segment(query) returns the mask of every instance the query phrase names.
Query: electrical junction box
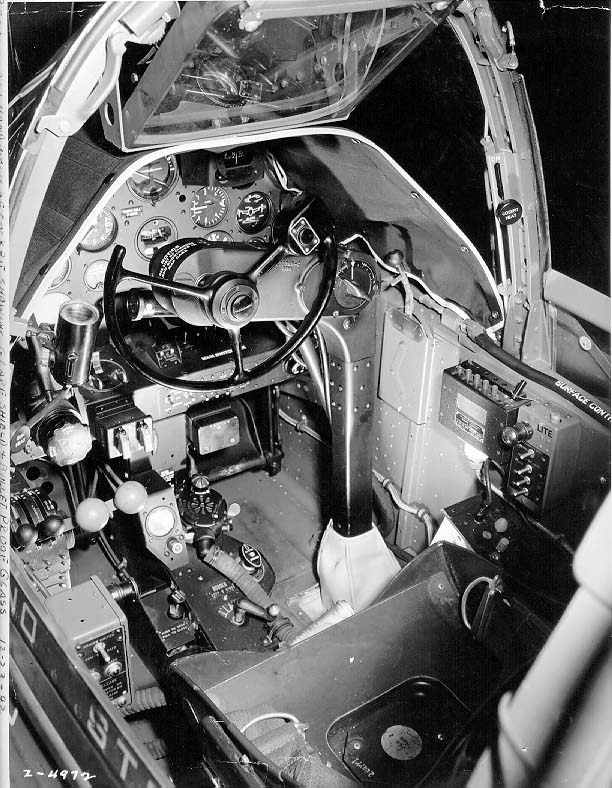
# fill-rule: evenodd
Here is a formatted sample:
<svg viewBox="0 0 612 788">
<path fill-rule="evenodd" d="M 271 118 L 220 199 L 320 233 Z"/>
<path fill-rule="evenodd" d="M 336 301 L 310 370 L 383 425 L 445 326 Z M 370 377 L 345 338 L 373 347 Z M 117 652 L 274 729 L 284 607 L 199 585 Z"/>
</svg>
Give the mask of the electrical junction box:
<svg viewBox="0 0 612 788">
<path fill-rule="evenodd" d="M 45 603 L 58 626 L 75 646 L 77 652 L 92 676 L 112 701 L 130 704 L 132 693 L 128 653 L 129 642 L 126 616 L 117 604 L 108 590 L 97 576 L 92 576 L 90 580 L 48 598 Z"/>
<path fill-rule="evenodd" d="M 188 439 L 200 455 L 207 455 L 238 444 L 240 440 L 239 418 L 230 406 L 211 411 L 208 406 L 200 409 L 196 408 L 190 410 L 187 414 L 186 426 Z"/>
<path fill-rule="evenodd" d="M 513 400 L 511 385 L 479 365 L 468 361 L 444 370 L 441 391 L 439 415 L 439 421 L 464 441 L 500 464 L 505 464 L 509 457 L 509 449 L 500 441 L 503 428 L 516 424 L 519 408 L 526 403 L 524 399 Z"/>
</svg>

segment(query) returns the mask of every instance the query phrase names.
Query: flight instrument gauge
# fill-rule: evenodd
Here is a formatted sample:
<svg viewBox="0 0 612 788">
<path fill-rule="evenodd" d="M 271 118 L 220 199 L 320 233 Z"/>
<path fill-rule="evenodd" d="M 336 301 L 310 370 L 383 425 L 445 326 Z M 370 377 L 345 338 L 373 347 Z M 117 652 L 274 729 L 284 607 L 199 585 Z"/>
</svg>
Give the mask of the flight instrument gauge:
<svg viewBox="0 0 612 788">
<path fill-rule="evenodd" d="M 229 205 L 229 196 L 226 190 L 218 186 L 205 186 L 194 193 L 191 201 L 190 210 L 190 214 L 194 224 L 200 227 L 207 228 L 215 226 L 221 222 L 225 217 L 228 211 Z"/>
<path fill-rule="evenodd" d="M 262 192 L 255 191 L 248 194 L 241 200 L 236 211 L 236 220 L 238 225 L 242 231 L 248 234 L 254 234 L 260 232 L 269 222 L 272 211 L 272 204 L 268 195 Z"/>
<path fill-rule="evenodd" d="M 102 251 L 112 244 L 117 235 L 118 229 L 117 219 L 108 209 L 104 209 L 98 216 L 95 222 L 90 228 L 85 236 L 81 241 L 79 245 L 81 249 L 90 252 Z"/>
<path fill-rule="evenodd" d="M 378 279 L 374 269 L 368 260 L 355 257 L 351 255 L 339 261 L 334 296 L 340 306 L 349 309 L 361 308 L 370 302 L 379 288 Z"/>
<path fill-rule="evenodd" d="M 229 243 L 233 241 L 231 234 L 225 231 L 218 230 L 216 231 L 212 231 L 205 236 L 205 240 L 218 243 Z"/>
<path fill-rule="evenodd" d="M 167 156 L 141 166 L 127 181 L 128 189 L 138 198 L 155 203 L 169 193 L 177 180 L 178 173 L 176 160 L 174 156 Z"/>
<path fill-rule="evenodd" d="M 70 273 L 71 269 L 71 261 L 70 256 L 64 260 L 56 270 L 56 276 L 52 281 L 49 287 L 50 289 L 54 289 L 58 287 L 64 283 L 68 277 Z"/>
<path fill-rule="evenodd" d="M 84 272 L 83 278 L 86 286 L 89 290 L 102 290 L 108 261 L 106 260 L 96 260 L 88 265 Z"/>
</svg>

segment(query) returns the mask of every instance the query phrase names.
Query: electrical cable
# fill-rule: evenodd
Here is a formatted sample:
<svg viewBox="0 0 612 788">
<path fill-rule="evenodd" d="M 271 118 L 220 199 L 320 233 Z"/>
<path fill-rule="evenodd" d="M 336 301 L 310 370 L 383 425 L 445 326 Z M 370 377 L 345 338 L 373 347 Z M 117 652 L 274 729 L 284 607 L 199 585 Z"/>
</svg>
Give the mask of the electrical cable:
<svg viewBox="0 0 612 788">
<path fill-rule="evenodd" d="M 250 720 L 240 728 L 240 733 L 244 734 L 248 728 L 264 720 L 279 719 L 284 719 L 292 723 L 297 728 L 304 731 L 304 727 L 295 715 L 285 712 L 271 712 L 269 713 L 264 713 L 257 716 Z"/>
<path fill-rule="evenodd" d="M 255 436 L 256 446 L 261 456 L 264 457 L 265 455 L 257 427 L 254 415 L 248 402 L 242 397 L 238 397 L 237 399 L 243 406 L 248 414 L 251 421 L 251 425 L 253 432 Z"/>
<path fill-rule="evenodd" d="M 209 696 L 206 696 L 206 701 L 211 713 L 206 717 L 219 726 L 223 725 L 223 729 L 227 736 L 247 755 L 250 765 L 256 768 L 260 768 L 267 772 L 270 776 L 288 788 L 302 788 L 302 784 L 287 774 L 255 746 L 225 714 L 219 709 Z M 219 742 L 220 748 L 223 753 L 223 742 Z M 211 733 L 210 726 L 207 732 Z M 218 735 L 215 740 L 219 741 Z"/>
<path fill-rule="evenodd" d="M 271 167 L 278 182 L 282 189 L 285 191 L 300 195 L 304 192 L 298 188 L 289 186 L 289 179 L 284 169 L 274 154 L 269 151 L 265 152 L 265 159 Z"/>
<path fill-rule="evenodd" d="M 490 469 L 491 461 L 488 457 L 484 462 L 482 466 L 481 471 L 483 477 L 483 481 L 485 488 L 486 502 L 486 506 L 489 507 L 492 503 L 492 487 L 490 477 Z"/>
<path fill-rule="evenodd" d="M 457 305 L 443 298 L 430 289 L 428 285 L 420 278 L 406 270 L 402 271 L 386 264 L 363 235 L 359 233 L 356 233 L 351 236 L 341 241 L 338 246 L 343 246 L 348 245 L 351 241 L 359 239 L 365 244 L 376 261 L 381 267 L 395 275 L 404 276 L 409 280 L 413 281 L 423 288 L 428 295 L 440 306 L 453 312 L 463 319 L 468 319 L 468 314 Z"/>
</svg>

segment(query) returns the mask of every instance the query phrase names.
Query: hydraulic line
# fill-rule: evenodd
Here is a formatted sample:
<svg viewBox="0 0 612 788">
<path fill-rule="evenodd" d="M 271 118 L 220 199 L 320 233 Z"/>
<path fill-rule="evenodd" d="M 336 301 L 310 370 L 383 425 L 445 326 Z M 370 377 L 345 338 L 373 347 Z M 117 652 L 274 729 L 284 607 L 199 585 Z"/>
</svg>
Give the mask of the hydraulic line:
<svg viewBox="0 0 612 788">
<path fill-rule="evenodd" d="M 423 506 L 415 504 L 410 504 L 403 500 L 399 491 L 392 481 L 373 469 L 372 472 L 376 480 L 382 484 L 383 488 L 387 490 L 397 508 L 415 516 L 422 522 L 426 530 L 427 538 L 427 545 L 431 544 L 434 535 L 435 523 L 433 518 L 427 509 Z"/>
</svg>

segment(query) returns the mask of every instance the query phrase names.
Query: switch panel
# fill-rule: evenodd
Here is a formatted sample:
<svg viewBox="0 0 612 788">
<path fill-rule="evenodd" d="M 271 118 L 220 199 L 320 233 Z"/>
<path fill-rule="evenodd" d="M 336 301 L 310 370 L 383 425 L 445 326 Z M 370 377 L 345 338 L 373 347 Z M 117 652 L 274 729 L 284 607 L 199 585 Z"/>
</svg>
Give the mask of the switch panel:
<svg viewBox="0 0 612 788">
<path fill-rule="evenodd" d="M 155 450 L 155 437 L 152 418 L 136 407 L 128 397 L 116 397 L 95 406 L 94 413 L 95 435 L 108 459 L 120 457 L 126 460 L 145 454 L 153 454 Z"/>
<path fill-rule="evenodd" d="M 532 512 L 540 514 L 552 504 L 558 503 L 571 494 L 576 484 L 578 448 L 580 442 L 581 422 L 579 417 L 548 403 L 534 402 L 520 406 L 519 423 L 529 426 L 530 438 L 519 441 L 513 446 L 506 482 L 507 493 Z"/>
<path fill-rule="evenodd" d="M 104 585 L 97 576 L 93 576 L 87 581 L 46 599 L 46 605 L 58 626 L 70 640 L 92 676 L 111 700 L 129 704 L 131 700 L 131 680 L 128 653 L 128 634 L 126 617 Z"/>
<path fill-rule="evenodd" d="M 479 365 L 466 361 L 444 371 L 440 402 L 439 421 L 468 444 L 476 448 L 498 463 L 505 464 L 509 456 L 509 449 L 501 440 L 502 431 L 516 423 L 518 411 L 525 400 L 513 400 L 511 385 Z"/>
</svg>

